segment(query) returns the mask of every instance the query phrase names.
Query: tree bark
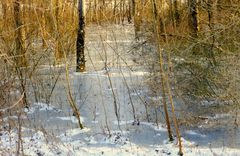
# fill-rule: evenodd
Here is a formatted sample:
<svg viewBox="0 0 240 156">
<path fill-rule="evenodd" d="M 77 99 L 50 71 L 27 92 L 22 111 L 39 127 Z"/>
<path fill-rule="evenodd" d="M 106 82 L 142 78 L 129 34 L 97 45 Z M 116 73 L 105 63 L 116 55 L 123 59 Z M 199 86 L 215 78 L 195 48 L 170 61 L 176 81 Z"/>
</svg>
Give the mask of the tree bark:
<svg viewBox="0 0 240 156">
<path fill-rule="evenodd" d="M 199 28 L 198 23 L 198 13 L 197 0 L 188 0 L 189 4 L 189 25 L 191 32 L 191 36 L 193 37 L 197 37 L 198 35 Z"/>
<path fill-rule="evenodd" d="M 79 0 L 78 7 L 78 19 L 79 17 L 78 25 L 77 42 L 76 44 L 77 48 L 76 46 L 77 51 L 76 56 L 77 54 L 77 64 L 76 71 L 79 72 L 84 72 L 85 70 L 85 57 L 84 52 L 85 36 L 85 25 L 84 8 L 84 0 Z"/>
<path fill-rule="evenodd" d="M 15 54 L 14 52 L 15 60 L 15 68 L 20 81 L 20 92 L 24 95 L 23 99 L 23 103 L 27 109 L 29 107 L 27 101 L 26 86 L 25 88 L 26 82 L 26 80 L 23 71 L 21 67 L 25 67 L 27 66 L 27 62 L 25 54 L 26 52 L 24 30 L 21 17 L 21 0 L 15 0 L 13 4 L 15 25 Z"/>
<path fill-rule="evenodd" d="M 18 0 L 15 0 L 14 3 L 14 10 L 15 28 L 15 47 L 16 45 L 15 49 L 16 65 L 19 67 L 25 67 L 27 66 L 27 62 L 25 54 L 26 50 L 24 37 L 23 26 L 21 18 L 21 13 L 20 2 L 22 1 Z"/>
</svg>

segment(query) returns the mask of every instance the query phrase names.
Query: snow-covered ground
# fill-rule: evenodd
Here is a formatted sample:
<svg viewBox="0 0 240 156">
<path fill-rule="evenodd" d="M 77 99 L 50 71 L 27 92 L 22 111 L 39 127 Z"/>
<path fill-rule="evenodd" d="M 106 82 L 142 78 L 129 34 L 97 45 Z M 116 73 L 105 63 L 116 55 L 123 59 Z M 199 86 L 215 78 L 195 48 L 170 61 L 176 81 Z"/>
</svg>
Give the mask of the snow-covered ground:
<svg viewBox="0 0 240 156">
<path fill-rule="evenodd" d="M 121 26 L 117 25 L 113 26 L 89 26 L 86 31 L 87 39 L 86 43 L 87 65 L 87 72 L 81 73 L 75 73 L 73 68 L 69 69 L 70 86 L 73 98 L 80 110 L 81 116 L 81 120 L 85 128 L 81 131 L 78 127 L 77 121 L 68 103 L 68 90 L 65 76 L 64 65 L 56 67 L 44 65 L 37 71 L 33 77 L 37 80 L 42 80 L 43 84 L 37 89 L 44 89 L 39 97 L 32 91 L 28 95 L 31 102 L 31 108 L 22 110 L 20 118 L 22 123 L 21 136 L 19 137 L 18 121 L 11 125 L 11 121 L 17 121 L 19 117 L 15 116 L 4 117 L 1 127 L 0 136 L 0 155 L 6 156 L 16 155 L 18 147 L 18 142 L 21 140 L 20 153 L 24 155 L 49 156 L 61 155 L 64 156 L 75 156 L 103 155 L 110 156 L 147 155 L 151 156 L 158 155 L 170 155 L 174 156 L 178 154 L 178 142 L 168 142 L 167 132 L 161 107 L 158 110 L 158 125 L 156 125 L 149 102 L 150 100 L 159 105 L 162 97 L 161 96 L 153 97 L 148 96 L 149 89 L 145 82 L 149 73 L 144 64 L 140 65 L 135 63 L 134 59 L 140 56 L 136 56 L 139 49 L 133 47 L 137 44 L 142 44 L 134 42 L 134 30 L 132 25 Z M 194 127 L 180 126 L 182 136 L 184 156 L 206 156 L 219 155 L 240 156 L 240 128 L 232 128 L 226 122 L 230 123 L 234 121 L 226 114 L 216 114 L 207 118 L 203 124 Z M 50 68 L 56 68 L 54 74 L 60 73 L 60 77 L 55 87 L 51 97 L 44 96 L 50 93 L 54 84 L 53 78 L 49 76 Z M 221 121 L 228 118 L 225 122 L 220 122 L 216 127 L 206 128 L 206 125 L 216 120 Z M 121 121 L 117 121 L 115 110 L 115 106 Z M 114 99 L 113 92 L 115 96 L 116 104 L 114 107 Z M 146 105 L 150 107 L 146 111 Z M 30 90 L 34 88 L 30 85 Z M 38 97 L 38 102 L 36 102 L 36 97 Z M 45 101 L 50 101 L 47 105 Z M 150 122 L 146 121 L 148 117 Z M 111 88 L 110 80 L 112 84 Z"/>
<path fill-rule="evenodd" d="M 102 155 L 109 156 L 129 156 L 127 155 L 137 156 L 152 155 L 150 156 L 159 155 L 170 155 L 174 156 L 178 154 L 178 147 L 176 142 L 168 142 L 166 135 L 166 129 L 163 127 L 160 128 L 153 124 L 149 123 L 143 123 L 137 126 L 139 131 L 142 129 L 142 126 L 147 126 L 152 129 L 156 132 L 153 137 L 162 137 L 163 139 L 159 139 L 159 144 L 151 144 L 150 142 L 148 146 L 141 145 L 141 143 L 136 142 L 132 142 L 130 135 L 131 131 L 112 131 L 110 137 L 106 134 L 96 134 L 92 135 L 91 129 L 85 128 L 82 131 L 78 128 L 70 129 L 63 133 L 57 136 L 45 133 L 44 131 L 35 130 L 24 128 L 22 130 L 22 143 L 23 151 L 20 152 L 25 154 L 23 155 L 42 156 L 44 155 L 49 156 L 61 155 L 64 156 L 70 155 L 83 156 L 98 156 Z M 211 143 L 205 146 L 200 146 L 195 142 L 186 140 L 182 137 L 184 155 L 191 156 L 209 156 L 216 155 L 227 156 L 225 155 L 234 156 L 239 156 L 240 150 L 232 148 L 226 147 L 211 147 Z M 6 156 L 15 155 L 16 153 L 18 140 L 18 133 L 16 129 L 12 129 L 11 131 L 1 133 L 0 140 L 0 154 Z M 191 135 L 197 135 L 201 137 L 206 138 L 207 137 L 192 131 L 187 131 Z M 144 137 L 141 133 L 136 131 L 139 138 Z"/>
</svg>

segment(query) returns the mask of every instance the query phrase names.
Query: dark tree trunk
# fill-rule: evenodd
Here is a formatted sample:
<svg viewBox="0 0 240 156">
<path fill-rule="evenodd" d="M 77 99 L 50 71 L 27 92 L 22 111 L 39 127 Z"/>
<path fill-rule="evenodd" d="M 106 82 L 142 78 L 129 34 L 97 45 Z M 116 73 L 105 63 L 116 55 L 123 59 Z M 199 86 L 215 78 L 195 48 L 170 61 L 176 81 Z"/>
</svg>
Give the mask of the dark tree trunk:
<svg viewBox="0 0 240 156">
<path fill-rule="evenodd" d="M 135 0 L 130 0 L 132 1 L 129 0 L 128 3 L 128 22 L 131 23 L 132 23 L 133 18 L 135 15 Z"/>
<path fill-rule="evenodd" d="M 215 58 L 214 49 L 213 51 L 215 42 L 214 27 L 214 14 L 215 8 L 213 0 L 208 0 L 208 5 L 207 3 L 208 9 L 207 8 L 208 16 L 208 24 L 211 34 L 211 48 L 209 52 L 209 57 L 212 59 L 211 64 L 212 65 L 214 65 L 214 67 L 217 63 Z"/>
<path fill-rule="evenodd" d="M 189 25 L 191 30 L 191 34 L 193 37 L 197 37 L 198 35 L 198 11 L 197 4 L 197 0 L 189 0 Z"/>
<path fill-rule="evenodd" d="M 84 9 L 83 0 L 79 0 L 78 9 L 79 21 L 78 26 L 77 43 L 76 42 L 77 50 L 77 64 L 76 71 L 79 72 L 84 72 L 85 70 L 85 63 L 84 46 L 85 32 L 84 28 L 85 28 Z"/>
<path fill-rule="evenodd" d="M 179 26 L 181 21 L 180 16 L 178 2 L 179 1 L 175 0 L 173 1 L 174 9 L 174 14 L 175 26 L 179 27 L 177 26 Z"/>
</svg>

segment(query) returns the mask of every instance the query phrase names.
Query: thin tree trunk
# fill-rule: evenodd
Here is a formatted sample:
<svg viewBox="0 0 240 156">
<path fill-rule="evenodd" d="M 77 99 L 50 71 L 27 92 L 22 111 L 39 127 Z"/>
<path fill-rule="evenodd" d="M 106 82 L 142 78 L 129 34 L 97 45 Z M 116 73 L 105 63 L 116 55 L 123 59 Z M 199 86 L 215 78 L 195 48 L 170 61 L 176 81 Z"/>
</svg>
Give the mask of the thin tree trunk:
<svg viewBox="0 0 240 156">
<path fill-rule="evenodd" d="M 59 63 L 59 61 L 62 57 L 63 59 L 63 54 L 61 48 L 60 41 L 61 37 L 60 36 L 59 21 L 59 16 L 60 16 L 59 12 L 60 8 L 60 4 L 59 0 L 55 0 L 55 5 L 53 6 L 57 7 L 55 9 L 55 14 L 56 26 L 55 24 L 56 29 L 54 30 L 56 30 L 55 41 L 55 55 L 56 63 Z"/>
<path fill-rule="evenodd" d="M 16 65 L 19 67 L 25 67 L 27 66 L 27 62 L 25 54 L 26 50 L 24 37 L 23 26 L 21 19 L 21 15 L 20 0 L 15 0 L 14 3 L 14 10 L 15 28 L 16 32 L 15 41 L 16 47 L 15 51 L 16 61 Z"/>
<path fill-rule="evenodd" d="M 163 33 L 163 38 L 166 43 L 167 38 L 166 31 L 166 29 L 164 19 L 163 11 L 164 7 L 163 8 L 164 3 L 163 5 L 163 0 L 160 0 L 160 7 L 161 11 L 159 16 L 158 12 L 155 13 L 155 15 L 156 13 L 159 19 L 158 22 L 159 20 L 159 30 L 162 35 Z"/>
<path fill-rule="evenodd" d="M 139 40 L 140 34 L 139 36 L 141 21 L 142 23 L 142 19 L 143 3 L 141 2 L 137 2 L 134 0 L 133 4 L 134 3 L 133 11 L 134 23 L 135 39 Z"/>
<path fill-rule="evenodd" d="M 128 6 L 127 10 L 128 8 L 127 12 L 128 18 L 127 16 L 128 20 L 128 23 L 132 23 L 133 12 L 132 14 L 133 4 L 132 3 L 134 2 L 131 2 L 135 0 L 128 0 Z M 134 3 L 134 5 L 135 5 L 135 4 Z"/>
<path fill-rule="evenodd" d="M 47 36 L 47 32 L 46 34 L 47 29 L 46 31 L 46 25 L 45 12 L 42 14 L 42 47 L 45 49 L 47 46 L 47 41 L 46 43 Z"/>
<path fill-rule="evenodd" d="M 2 14 L 3 18 L 2 16 L 3 22 L 3 27 L 5 27 L 5 25 L 7 17 L 7 4 L 5 0 L 3 0 L 1 1 L 2 9 Z"/>
<path fill-rule="evenodd" d="M 105 4 L 106 6 L 105 1 L 106 0 L 102 0 L 100 7 L 100 21 L 102 18 L 103 20 L 106 15 L 105 14 L 106 8 Z"/>
<path fill-rule="evenodd" d="M 23 33 L 26 41 L 26 38 L 28 30 L 28 24 L 29 18 L 28 20 L 29 16 L 28 17 L 29 14 L 27 10 L 27 0 L 22 0 L 23 6 L 22 11 L 22 15 L 21 13 L 22 17 L 22 20 L 24 24 L 25 24 L 23 28 Z"/>
<path fill-rule="evenodd" d="M 154 33 L 156 36 L 157 47 L 158 49 L 159 54 L 160 76 L 161 80 L 162 98 L 162 104 L 163 102 L 165 116 L 167 127 L 169 139 L 171 141 L 173 141 L 173 138 L 170 123 L 167 107 L 166 99 L 166 95 L 165 80 L 165 73 L 163 67 L 163 60 L 161 48 L 159 43 L 160 39 L 159 34 L 158 21 L 158 14 L 156 2 L 155 0 L 152 0 L 153 19 L 154 25 Z"/>
<path fill-rule="evenodd" d="M 198 13 L 197 0 L 188 0 L 189 4 L 189 25 L 191 32 L 191 36 L 196 38 L 198 35 L 199 28 L 198 23 Z"/>
<path fill-rule="evenodd" d="M 88 8 L 86 9 L 88 9 L 89 21 L 88 22 L 92 23 L 93 22 L 92 17 L 93 19 L 92 10 L 92 1 L 90 0 L 88 4 Z"/>
<path fill-rule="evenodd" d="M 84 0 L 79 0 L 78 9 L 78 19 L 79 17 L 78 26 L 77 43 L 76 42 L 77 50 L 77 54 L 76 52 L 77 58 L 77 64 L 76 71 L 79 72 L 84 72 L 85 70 L 85 56 L 84 52 L 85 36 L 85 25 L 84 8 Z"/>
<path fill-rule="evenodd" d="M 18 115 L 18 134 L 17 149 L 16 154 L 17 156 L 24 155 L 23 148 L 22 132 L 22 123 L 21 114 L 23 113 L 19 112 Z"/>
<path fill-rule="evenodd" d="M 77 2 L 77 0 L 73 0 L 72 9 L 72 22 L 75 23 L 75 18 L 76 16 L 75 9 Z"/>
<path fill-rule="evenodd" d="M 73 115 L 77 118 L 79 127 L 81 129 L 85 128 L 84 127 L 81 121 L 80 110 L 78 109 L 76 104 L 73 98 L 70 85 L 69 72 L 67 60 L 66 53 L 64 53 L 64 57 L 66 64 L 66 74 L 67 86 L 67 90 L 68 100 L 71 107 L 73 111 Z"/>
<path fill-rule="evenodd" d="M 125 0 L 121 0 L 121 23 L 124 24 L 125 16 Z"/>
<path fill-rule="evenodd" d="M 173 0 L 169 0 L 169 4 L 170 2 L 169 7 L 169 14 L 172 24 L 172 25 L 175 29 L 176 24 L 175 26 L 174 14 L 173 11 L 174 13 L 173 6 Z"/>
<path fill-rule="evenodd" d="M 114 0 L 114 4 L 113 13 L 114 23 L 117 23 L 117 0 Z"/>
<path fill-rule="evenodd" d="M 26 83 L 26 78 L 25 80 L 23 74 L 23 69 L 20 68 L 22 67 L 26 67 L 27 65 L 27 61 L 25 55 L 26 50 L 24 37 L 22 20 L 21 19 L 21 9 L 20 0 L 15 0 L 14 3 L 14 10 L 15 28 L 15 49 L 15 55 L 14 53 L 15 59 L 15 63 L 16 61 L 15 68 L 20 81 L 20 92 L 24 95 L 23 100 L 24 103 L 26 108 L 28 108 L 27 98 L 25 85 Z"/>
<path fill-rule="evenodd" d="M 98 11 L 98 7 L 97 3 L 98 5 L 97 0 L 94 0 L 94 3 L 93 14 L 95 22 L 99 22 L 98 20 L 97 9 Z"/>
<path fill-rule="evenodd" d="M 168 73 L 165 73 L 163 66 L 164 61 L 163 58 L 163 51 L 160 46 L 160 37 L 158 25 L 157 20 L 158 22 L 158 13 L 157 9 L 156 2 L 155 0 L 152 0 L 153 15 L 154 29 L 154 33 L 156 34 L 156 38 L 157 46 L 159 54 L 160 72 L 162 95 L 164 97 L 162 97 L 164 108 L 165 115 L 167 126 L 169 138 L 170 141 L 174 140 L 173 139 L 170 123 L 167 107 L 166 99 L 166 95 L 167 93 L 170 102 L 173 115 L 174 126 L 176 130 L 177 138 L 178 136 L 179 146 L 179 155 L 181 156 L 183 155 L 182 148 L 181 138 L 179 130 L 178 125 L 177 119 L 175 113 L 173 101 L 171 89 L 169 84 L 169 80 L 168 76 L 169 72 L 170 72 L 170 67 L 171 63 L 169 63 L 168 72 Z M 169 60 L 170 58 L 170 53 L 169 55 Z M 163 24 L 164 26 L 164 23 Z M 166 40 L 167 42 L 167 39 Z"/>
<path fill-rule="evenodd" d="M 172 66 L 170 53 L 168 50 L 168 68 L 166 76 L 166 80 L 167 90 L 168 96 L 171 106 L 171 108 L 173 119 L 175 129 L 178 140 L 179 146 L 179 155 L 181 156 L 183 155 L 182 148 L 182 144 L 181 137 L 178 124 L 177 118 L 175 112 L 175 108 L 173 100 L 173 96 L 169 80 L 169 75 L 171 75 L 171 68 Z"/>
<path fill-rule="evenodd" d="M 179 9 L 178 0 L 173 0 L 174 14 L 174 22 L 175 20 L 174 24 L 175 22 L 175 27 L 178 27 L 179 26 L 181 21 L 180 16 Z"/>
<path fill-rule="evenodd" d="M 211 64 L 215 66 L 217 64 L 214 54 L 214 50 L 213 52 L 215 42 L 214 27 L 214 10 L 215 8 L 213 0 L 208 0 L 208 5 L 207 3 L 208 9 L 208 25 L 210 30 L 211 36 L 211 48 L 209 52 L 209 55 L 212 60 Z"/>
</svg>

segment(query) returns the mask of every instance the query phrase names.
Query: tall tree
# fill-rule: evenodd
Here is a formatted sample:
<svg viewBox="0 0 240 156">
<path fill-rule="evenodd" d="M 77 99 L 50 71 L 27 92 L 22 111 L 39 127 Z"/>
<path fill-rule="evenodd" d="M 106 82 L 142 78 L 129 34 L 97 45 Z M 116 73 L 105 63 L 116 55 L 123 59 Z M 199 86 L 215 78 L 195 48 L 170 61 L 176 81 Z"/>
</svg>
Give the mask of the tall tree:
<svg viewBox="0 0 240 156">
<path fill-rule="evenodd" d="M 183 154 L 182 149 L 182 145 L 181 138 L 178 126 L 178 122 L 175 114 L 175 110 L 173 100 L 171 88 L 169 80 L 168 74 L 170 74 L 170 62 L 169 60 L 169 64 L 167 72 L 166 73 L 164 69 L 164 65 L 163 50 L 161 49 L 160 40 L 160 31 L 159 26 L 161 26 L 159 23 L 160 18 L 163 14 L 161 12 L 161 16 L 159 17 L 159 13 L 157 9 L 158 8 L 157 5 L 156 0 L 152 0 L 151 2 L 152 4 L 153 18 L 153 22 L 155 38 L 157 49 L 159 53 L 159 64 L 161 84 L 162 98 L 163 107 L 164 107 L 165 118 L 167 126 L 169 138 L 170 141 L 173 141 L 173 137 L 171 128 L 169 115 L 168 112 L 167 100 L 170 102 L 174 125 L 176 132 L 178 140 L 179 146 L 179 155 L 182 156 Z M 159 1 L 161 2 L 160 7 L 162 10 L 163 6 L 163 1 Z M 168 55 L 170 61 L 170 52 Z M 164 27 L 164 32 L 166 32 L 165 29 Z M 164 26 L 165 25 L 163 21 L 162 20 Z M 168 99 L 166 97 L 168 94 Z M 166 41 L 167 43 L 167 38 Z"/>
<path fill-rule="evenodd" d="M 181 22 L 179 10 L 179 7 L 178 2 L 179 4 L 178 0 L 173 0 L 174 12 L 174 19 L 175 23 L 174 21 L 175 25 L 175 26 L 179 26 L 180 22 Z"/>
<path fill-rule="evenodd" d="M 211 37 L 210 35 L 211 39 L 211 47 L 209 51 L 209 57 L 212 59 L 211 64 L 211 65 L 215 65 L 217 64 L 215 58 L 214 53 L 214 49 L 213 51 L 215 42 L 216 38 L 215 40 L 214 27 L 214 17 L 215 7 L 214 0 L 208 0 L 207 3 L 208 1 L 207 5 L 208 19 L 208 24 L 210 31 Z"/>
<path fill-rule="evenodd" d="M 63 58 L 63 53 L 61 47 L 60 38 L 61 40 L 60 29 L 60 10 L 61 4 L 59 3 L 62 3 L 58 0 L 55 0 L 55 5 L 53 6 L 57 7 L 55 9 L 55 17 L 54 15 L 56 23 L 55 27 L 56 29 L 55 28 L 56 33 L 55 38 L 55 58 L 58 64 L 59 59 Z"/>
<path fill-rule="evenodd" d="M 191 32 L 191 36 L 193 37 L 197 37 L 198 35 L 199 28 L 198 23 L 198 13 L 197 0 L 188 0 L 189 8 L 189 25 Z"/>
<path fill-rule="evenodd" d="M 15 46 L 16 44 L 15 53 L 17 59 L 16 60 L 16 65 L 19 67 L 27 66 L 27 61 L 25 55 L 26 50 L 25 43 L 23 26 L 21 18 L 21 8 L 20 4 L 21 0 L 15 0 L 14 3 L 14 11 L 15 29 L 16 31 L 15 36 Z"/>
<path fill-rule="evenodd" d="M 24 77 L 24 73 L 21 67 L 25 67 L 27 66 L 27 62 L 25 54 L 26 52 L 24 31 L 21 16 L 21 4 L 20 6 L 21 0 L 15 0 L 13 6 L 14 4 L 14 12 L 15 30 L 15 54 L 14 52 L 15 60 L 15 67 L 18 77 L 20 81 L 21 94 L 25 95 L 24 96 L 23 99 L 23 103 L 27 108 L 29 107 L 27 101 L 26 89 L 25 84 L 26 84 L 26 80 Z"/>
<path fill-rule="evenodd" d="M 77 52 L 76 53 L 77 57 L 76 64 L 77 64 L 76 71 L 79 72 L 84 72 L 85 70 L 85 56 L 84 52 L 85 36 L 85 25 L 84 8 L 84 0 L 79 0 L 78 7 L 78 17 L 79 21 L 78 22 L 78 28 L 76 48 Z"/>
<path fill-rule="evenodd" d="M 129 0 L 128 3 L 128 22 L 131 23 L 132 23 L 132 18 L 134 17 L 135 13 L 135 0 Z"/>
<path fill-rule="evenodd" d="M 168 112 L 166 95 L 166 91 L 165 82 L 166 82 L 165 78 L 165 74 L 164 70 L 163 63 L 162 51 L 159 44 L 160 38 L 159 26 L 158 21 L 159 21 L 159 17 L 158 13 L 156 0 L 152 0 L 151 2 L 152 4 L 153 18 L 154 32 L 156 39 L 156 45 L 158 49 L 159 54 L 160 76 L 161 81 L 162 97 L 162 101 L 164 108 L 165 118 L 167 126 L 169 140 L 172 141 L 173 141 L 173 137 L 171 128 L 169 116 Z"/>
<path fill-rule="evenodd" d="M 142 22 L 142 13 L 144 6 L 142 5 L 144 5 L 142 1 L 133 0 L 132 3 L 133 7 L 132 5 L 132 13 L 134 20 L 134 27 L 135 35 L 135 39 L 139 40 L 140 34 L 139 36 L 140 30 L 140 26 Z"/>
</svg>

